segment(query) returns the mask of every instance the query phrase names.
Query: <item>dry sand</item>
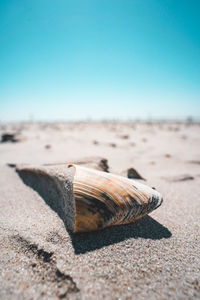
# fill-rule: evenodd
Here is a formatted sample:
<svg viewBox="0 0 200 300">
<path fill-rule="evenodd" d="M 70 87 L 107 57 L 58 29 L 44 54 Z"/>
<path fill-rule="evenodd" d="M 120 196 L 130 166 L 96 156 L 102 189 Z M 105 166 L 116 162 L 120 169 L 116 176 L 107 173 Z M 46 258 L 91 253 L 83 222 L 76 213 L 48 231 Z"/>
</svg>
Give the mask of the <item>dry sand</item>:
<svg viewBox="0 0 200 300">
<path fill-rule="evenodd" d="M 0 134 L 13 132 L 19 134 L 13 141 L 0 143 L 0 262 L 0 295 L 1 299 L 128 299 L 189 299 L 200 298 L 200 135 L 200 124 L 180 123 L 69 123 L 35 124 L 13 124 L 1 125 Z M 69 235 L 62 221 L 37 193 L 23 182 L 13 168 L 7 164 L 49 164 L 75 161 L 95 163 L 99 156 L 108 159 L 109 171 L 127 176 L 127 169 L 134 167 L 146 181 L 145 183 L 153 187 L 163 194 L 164 204 L 149 216 L 129 225 L 118 226 L 97 232 L 74 235 Z"/>
</svg>

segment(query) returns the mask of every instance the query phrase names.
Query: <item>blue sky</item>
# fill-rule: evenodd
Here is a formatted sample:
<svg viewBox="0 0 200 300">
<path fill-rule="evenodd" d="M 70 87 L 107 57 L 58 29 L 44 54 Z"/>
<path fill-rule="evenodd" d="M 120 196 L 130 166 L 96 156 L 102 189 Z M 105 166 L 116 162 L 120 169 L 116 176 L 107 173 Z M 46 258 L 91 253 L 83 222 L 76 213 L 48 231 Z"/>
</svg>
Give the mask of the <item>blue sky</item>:
<svg viewBox="0 0 200 300">
<path fill-rule="evenodd" d="M 36 120 L 74 120 L 90 118 L 95 119 L 108 118 L 185 118 L 189 116 L 200 118 L 200 1 L 167 0 L 36 0 L 0 0 L 0 121 L 28 120 L 32 118 Z"/>
</svg>

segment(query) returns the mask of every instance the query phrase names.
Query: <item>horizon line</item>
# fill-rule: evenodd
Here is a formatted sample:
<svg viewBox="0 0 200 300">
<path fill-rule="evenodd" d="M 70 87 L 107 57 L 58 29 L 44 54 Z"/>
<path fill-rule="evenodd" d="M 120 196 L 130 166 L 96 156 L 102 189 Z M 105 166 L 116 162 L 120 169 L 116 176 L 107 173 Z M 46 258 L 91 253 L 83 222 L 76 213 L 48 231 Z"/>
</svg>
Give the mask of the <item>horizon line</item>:
<svg viewBox="0 0 200 300">
<path fill-rule="evenodd" d="M 119 122 L 123 123 L 130 122 L 147 122 L 151 123 L 162 122 L 180 122 L 195 123 L 195 122 L 199 123 L 200 121 L 200 116 L 194 116 L 190 115 L 192 116 L 182 117 L 148 117 L 144 118 L 140 117 L 130 118 L 91 118 L 93 117 L 66 119 L 61 118 L 53 119 L 37 119 L 31 118 L 27 119 L 15 120 L 1 120 L 0 118 L 0 124 L 17 123 L 88 123 L 109 122 L 115 122 L 113 123 Z"/>
</svg>

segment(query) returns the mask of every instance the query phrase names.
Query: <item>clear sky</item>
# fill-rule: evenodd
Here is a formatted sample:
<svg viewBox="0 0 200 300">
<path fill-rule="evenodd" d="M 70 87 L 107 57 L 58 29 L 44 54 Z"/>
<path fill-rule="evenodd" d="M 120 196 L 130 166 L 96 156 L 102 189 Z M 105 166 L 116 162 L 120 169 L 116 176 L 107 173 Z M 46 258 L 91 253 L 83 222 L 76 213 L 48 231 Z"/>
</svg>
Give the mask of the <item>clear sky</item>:
<svg viewBox="0 0 200 300">
<path fill-rule="evenodd" d="M 189 116 L 200 117 L 200 0 L 41 0 L 0 0 L 0 121 L 21 120 L 56 120 L 116 118 L 184 118 Z"/>
</svg>

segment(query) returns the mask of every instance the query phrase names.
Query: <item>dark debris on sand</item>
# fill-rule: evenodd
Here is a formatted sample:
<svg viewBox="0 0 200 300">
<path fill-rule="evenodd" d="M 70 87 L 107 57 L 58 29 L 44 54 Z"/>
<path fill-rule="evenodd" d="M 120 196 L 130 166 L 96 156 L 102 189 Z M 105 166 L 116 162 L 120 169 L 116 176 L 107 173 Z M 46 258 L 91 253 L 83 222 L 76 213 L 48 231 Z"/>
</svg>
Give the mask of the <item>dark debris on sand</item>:
<svg viewBox="0 0 200 300">
<path fill-rule="evenodd" d="M 147 180 L 145 179 L 133 168 L 129 168 L 127 171 L 127 177 L 131 179 L 138 179 Z"/>
<path fill-rule="evenodd" d="M 170 182 L 182 182 L 190 180 L 194 180 L 194 177 L 188 174 L 182 174 L 184 175 L 180 175 L 171 177 L 165 177 L 163 178 Z"/>
<path fill-rule="evenodd" d="M 2 134 L 1 138 L 1 142 L 3 143 L 8 142 L 14 142 L 12 143 L 17 142 L 20 140 L 16 137 L 16 134 L 12 133 L 6 133 Z"/>
<path fill-rule="evenodd" d="M 100 169 L 101 170 L 105 172 L 109 172 L 108 160 L 106 159 L 101 159 L 98 165 Z"/>
</svg>

